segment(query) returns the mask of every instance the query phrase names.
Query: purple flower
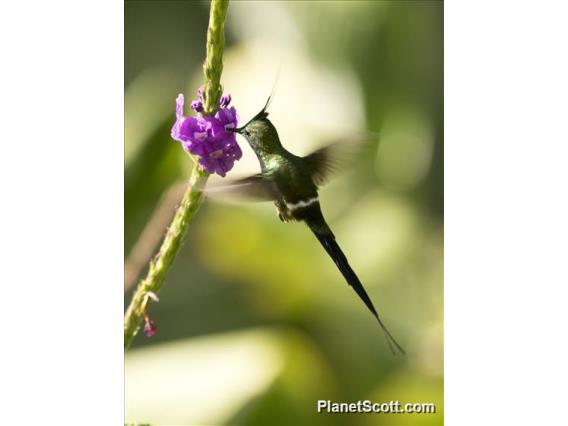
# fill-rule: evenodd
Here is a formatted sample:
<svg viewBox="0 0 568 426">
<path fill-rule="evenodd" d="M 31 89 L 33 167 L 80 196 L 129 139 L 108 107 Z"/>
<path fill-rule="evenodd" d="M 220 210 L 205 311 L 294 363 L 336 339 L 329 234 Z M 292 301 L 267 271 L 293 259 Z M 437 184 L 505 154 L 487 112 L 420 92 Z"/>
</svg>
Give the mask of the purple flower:
<svg viewBox="0 0 568 426">
<path fill-rule="evenodd" d="M 229 128 L 236 128 L 237 122 L 238 120 L 236 110 L 233 106 L 230 108 L 221 108 L 216 112 L 215 117 L 223 127 L 223 131 Z"/>
<path fill-rule="evenodd" d="M 172 138 L 180 142 L 185 150 L 190 153 L 199 156 L 199 164 L 210 173 L 216 173 L 224 177 L 228 171 L 232 169 L 235 161 L 241 158 L 242 152 L 236 141 L 236 134 L 226 129 L 236 128 L 239 121 L 235 107 L 228 108 L 231 98 L 230 94 L 225 94 L 221 97 L 220 106 L 214 116 L 183 116 L 184 97 L 181 93 L 176 100 L 176 120 L 171 131 Z M 199 98 L 191 103 L 192 109 L 197 112 L 203 111 L 203 104 L 202 87 L 197 92 Z"/>
<path fill-rule="evenodd" d="M 173 139 L 180 140 L 179 138 L 181 137 L 180 130 L 181 125 L 184 123 L 185 119 L 183 112 L 184 98 L 183 94 L 179 94 L 176 100 L 176 121 L 173 126 L 171 130 L 171 135 Z"/>
</svg>

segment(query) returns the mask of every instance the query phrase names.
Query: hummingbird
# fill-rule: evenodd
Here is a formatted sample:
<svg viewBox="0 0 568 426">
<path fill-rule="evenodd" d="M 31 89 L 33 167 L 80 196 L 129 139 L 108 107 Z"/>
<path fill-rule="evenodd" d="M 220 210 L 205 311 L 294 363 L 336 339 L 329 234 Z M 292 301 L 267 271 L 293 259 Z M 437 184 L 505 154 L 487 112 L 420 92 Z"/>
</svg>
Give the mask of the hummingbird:
<svg viewBox="0 0 568 426">
<path fill-rule="evenodd" d="M 238 133 L 246 139 L 259 161 L 261 173 L 236 180 L 230 184 L 222 187 L 220 192 L 231 193 L 259 200 L 272 201 L 276 207 L 279 219 L 284 222 L 304 222 L 334 262 L 343 276 L 378 322 L 384 334 L 391 351 L 395 353 L 395 348 L 403 354 L 406 353 L 391 334 L 379 316 L 369 296 L 336 240 L 334 234 L 324 219 L 318 195 L 318 188 L 326 182 L 334 167 L 334 155 L 336 144 L 327 145 L 303 157 L 297 156 L 285 149 L 281 142 L 276 128 L 268 118 L 267 108 L 270 102 L 270 97 L 264 108 L 242 127 L 227 130 Z"/>
</svg>

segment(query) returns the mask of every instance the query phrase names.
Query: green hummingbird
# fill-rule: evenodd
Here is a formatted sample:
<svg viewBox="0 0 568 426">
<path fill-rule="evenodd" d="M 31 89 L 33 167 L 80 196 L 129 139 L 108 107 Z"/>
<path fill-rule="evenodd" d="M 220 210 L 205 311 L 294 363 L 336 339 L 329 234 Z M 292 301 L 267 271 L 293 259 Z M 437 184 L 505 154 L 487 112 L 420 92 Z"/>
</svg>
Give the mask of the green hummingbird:
<svg viewBox="0 0 568 426">
<path fill-rule="evenodd" d="M 395 352 L 393 344 L 401 353 L 405 353 L 383 323 L 361 282 L 349 264 L 347 259 L 337 242 L 334 235 L 323 216 L 318 195 L 318 187 L 325 183 L 333 168 L 334 152 L 334 145 L 325 146 L 304 157 L 294 155 L 283 147 L 275 127 L 268 118 L 267 108 L 270 101 L 270 97 L 263 109 L 242 127 L 229 130 L 241 134 L 246 139 L 256 155 L 260 164 L 261 173 L 237 180 L 231 184 L 222 187 L 221 191 L 273 202 L 277 209 L 280 220 L 284 222 L 298 221 L 306 224 L 335 263 L 347 282 L 354 290 L 377 320 L 393 353 Z"/>
</svg>

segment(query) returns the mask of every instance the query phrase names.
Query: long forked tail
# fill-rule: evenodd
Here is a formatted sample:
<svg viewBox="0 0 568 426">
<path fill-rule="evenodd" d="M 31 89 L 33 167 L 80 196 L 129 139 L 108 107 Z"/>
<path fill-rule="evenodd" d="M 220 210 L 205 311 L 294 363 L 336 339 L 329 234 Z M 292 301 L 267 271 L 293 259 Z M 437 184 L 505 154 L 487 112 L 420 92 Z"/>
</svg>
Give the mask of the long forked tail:
<svg viewBox="0 0 568 426">
<path fill-rule="evenodd" d="M 348 283 L 362 300 L 377 320 L 380 326 L 383 331 L 388 344 L 392 352 L 396 354 L 395 348 L 403 354 L 405 354 L 404 350 L 393 337 L 380 318 L 373 304 L 365 290 L 361 282 L 349 264 L 346 257 L 336 241 L 334 235 L 321 216 L 317 221 L 311 220 L 306 221 L 312 231 L 326 251 L 333 260 Z"/>
</svg>

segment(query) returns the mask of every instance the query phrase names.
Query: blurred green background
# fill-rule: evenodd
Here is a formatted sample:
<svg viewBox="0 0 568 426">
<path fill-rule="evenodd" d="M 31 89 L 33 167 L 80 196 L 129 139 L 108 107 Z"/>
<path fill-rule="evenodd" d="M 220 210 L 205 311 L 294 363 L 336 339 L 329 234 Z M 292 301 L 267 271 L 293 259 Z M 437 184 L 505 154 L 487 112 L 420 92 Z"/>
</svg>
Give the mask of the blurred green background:
<svg viewBox="0 0 568 426">
<path fill-rule="evenodd" d="M 152 339 L 140 334 L 126 356 L 126 421 L 161 424 L 326 425 L 437 425 L 443 423 L 443 3 L 426 1 L 374 2 L 231 2 L 226 24 L 225 65 L 222 82 L 245 122 L 263 106 L 277 79 L 270 115 L 286 147 L 296 154 L 305 154 L 329 139 L 365 134 L 377 135 L 344 172 L 321 190 L 322 207 L 327 220 L 390 330 L 408 352 L 406 357 L 391 355 L 379 327 L 309 231 L 301 224 L 281 224 L 271 203 L 233 204 L 207 200 L 200 210 L 156 304 L 149 311 L 159 331 Z M 201 65 L 204 59 L 209 2 L 159 1 L 126 1 L 125 6 L 125 206 L 126 304 L 131 299 L 132 287 L 164 231 L 193 163 L 169 135 L 174 119 L 175 97 L 182 91 L 189 101 L 202 83 Z M 317 399 L 347 402 L 362 400 L 436 403 L 437 414 L 317 414 Z M 244 158 L 228 177 L 253 173 L 259 166 L 243 139 Z"/>
</svg>

